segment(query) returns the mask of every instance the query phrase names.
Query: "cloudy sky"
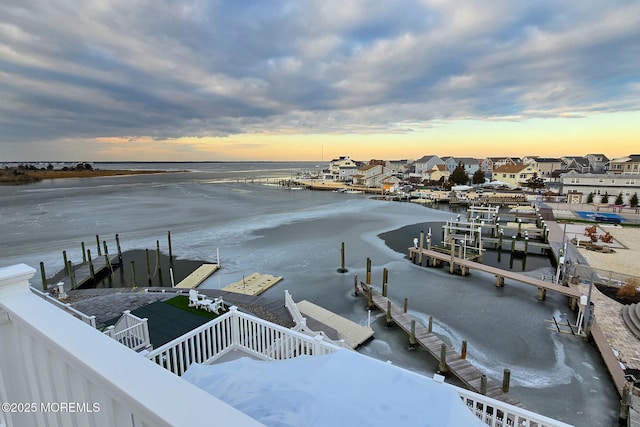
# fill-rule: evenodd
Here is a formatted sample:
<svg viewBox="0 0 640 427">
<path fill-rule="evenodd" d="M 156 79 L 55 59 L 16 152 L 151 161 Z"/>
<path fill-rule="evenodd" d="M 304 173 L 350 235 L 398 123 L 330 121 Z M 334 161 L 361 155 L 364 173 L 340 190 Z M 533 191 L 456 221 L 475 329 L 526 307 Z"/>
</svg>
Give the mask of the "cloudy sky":
<svg viewBox="0 0 640 427">
<path fill-rule="evenodd" d="M 568 1 L 397 0 L 393 1 L 339 0 L 230 0 L 3 0 L 0 4 L 0 160 L 319 160 L 344 155 L 360 158 L 416 158 L 426 154 L 482 156 L 493 155 L 581 155 L 600 151 L 612 158 L 637 152 L 640 117 L 640 2 L 608 0 Z"/>
</svg>

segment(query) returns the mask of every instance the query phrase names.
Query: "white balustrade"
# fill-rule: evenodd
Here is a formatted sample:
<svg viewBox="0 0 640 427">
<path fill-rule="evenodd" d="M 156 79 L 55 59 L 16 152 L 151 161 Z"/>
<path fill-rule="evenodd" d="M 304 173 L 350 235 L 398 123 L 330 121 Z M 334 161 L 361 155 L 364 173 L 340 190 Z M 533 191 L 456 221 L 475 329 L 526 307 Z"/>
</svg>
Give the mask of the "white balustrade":
<svg viewBox="0 0 640 427">
<path fill-rule="evenodd" d="M 116 323 L 116 324 L 108 327 L 104 332 L 107 335 L 135 351 L 139 351 L 151 348 L 147 318 L 142 319 L 132 314 L 127 309 Z"/>
<path fill-rule="evenodd" d="M 36 295 L 58 307 L 66 312 L 88 324 L 96 329 L 96 317 L 92 315 L 90 316 L 85 314 L 74 308 L 68 303 L 64 303 L 46 293 L 43 292 L 31 286 L 30 288 L 32 292 Z"/>
<path fill-rule="evenodd" d="M 288 359 L 304 354 L 309 355 L 319 355 L 332 353 L 339 348 L 335 345 L 324 342 L 320 336 L 312 337 L 263 320 L 251 315 L 239 312 L 234 305 L 228 312 L 182 336 L 148 353 L 146 357 L 154 361 L 177 375 L 182 375 L 192 363 L 199 363 L 204 364 L 211 363 L 231 351 L 241 350 L 263 360 Z"/>
<path fill-rule="evenodd" d="M 227 425 L 258 426 L 262 424 L 144 358 L 95 329 L 72 318 L 67 314 L 32 293 L 29 288 L 29 281 L 36 270 L 22 264 L 0 269 L 0 403 L 14 403 L 16 411 L 4 406 L 0 416 L 0 426 L 12 427 L 23 426 L 125 426 L 148 427 L 190 426 Z"/>
<path fill-rule="evenodd" d="M 446 384 L 445 386 L 454 387 L 463 401 L 472 412 L 486 424 L 491 427 L 506 427 L 510 426 L 519 427 L 573 427 L 570 425 L 544 416 L 497 400 L 480 394 Z"/>
</svg>

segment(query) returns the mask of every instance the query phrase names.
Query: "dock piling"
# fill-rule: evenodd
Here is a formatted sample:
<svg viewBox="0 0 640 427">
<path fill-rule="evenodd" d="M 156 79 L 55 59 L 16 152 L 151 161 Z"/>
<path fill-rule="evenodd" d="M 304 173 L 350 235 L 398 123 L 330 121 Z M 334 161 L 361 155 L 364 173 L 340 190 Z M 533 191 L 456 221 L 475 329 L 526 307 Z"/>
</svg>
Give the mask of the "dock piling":
<svg viewBox="0 0 640 427">
<path fill-rule="evenodd" d="M 467 351 L 467 341 L 465 340 L 462 341 L 461 355 L 461 359 L 466 359 Z"/>
<path fill-rule="evenodd" d="M 45 269 L 44 262 L 40 262 L 40 267 L 41 279 L 42 283 L 43 291 L 47 292 L 47 287 Z"/>
<path fill-rule="evenodd" d="M 389 300 L 387 301 L 386 320 L 386 324 L 388 327 L 392 325 L 393 321 L 392 323 L 391 306 L 391 301 Z"/>
<path fill-rule="evenodd" d="M 65 276 L 68 276 L 69 274 L 69 273 L 66 268 L 68 259 L 67 256 L 66 252 L 64 249 L 62 253 L 63 255 L 63 260 L 65 268 Z"/>
<path fill-rule="evenodd" d="M 353 296 L 357 296 L 358 294 L 358 288 L 357 279 L 357 275 L 354 275 L 354 291 Z"/>
<path fill-rule="evenodd" d="M 131 261 L 132 280 L 132 287 L 135 288 L 137 287 L 136 278 L 135 266 L 135 262 L 133 261 Z"/>
<path fill-rule="evenodd" d="M 366 262 L 366 281 L 367 285 L 370 285 L 371 283 L 371 259 L 367 257 Z"/>
<path fill-rule="evenodd" d="M 445 343 L 442 343 L 441 345 L 440 358 L 438 372 L 442 373 L 447 371 L 446 363 L 446 359 L 447 347 Z"/>
<path fill-rule="evenodd" d="M 172 262 L 172 250 L 171 237 L 171 233 L 172 232 L 168 231 L 168 246 L 170 262 Z"/>
<path fill-rule="evenodd" d="M 502 388 L 503 392 L 507 393 L 509 391 L 510 381 L 510 370 L 506 367 L 503 372 L 503 377 Z"/>
<path fill-rule="evenodd" d="M 345 267 L 345 244 L 343 241 L 341 244 L 341 266 L 338 270 L 339 273 L 343 273 L 347 272 L 347 269 Z"/>
<path fill-rule="evenodd" d="M 74 290 L 76 287 L 76 282 L 75 273 L 72 261 L 68 261 L 68 265 L 67 267 L 69 272 L 70 284 L 71 290 Z"/>
<path fill-rule="evenodd" d="M 416 323 L 415 319 L 412 319 L 411 322 L 410 331 L 410 335 L 409 340 L 410 348 L 415 348 L 416 341 L 415 332 L 416 327 Z"/>
<path fill-rule="evenodd" d="M 120 243 L 119 236 L 117 233 L 115 237 L 116 241 L 117 249 L 119 264 L 122 265 L 122 253 Z"/>
<path fill-rule="evenodd" d="M 100 241 L 99 235 L 96 235 L 96 241 L 97 251 L 98 257 L 102 256 L 101 250 Z"/>
<path fill-rule="evenodd" d="M 408 310 L 408 298 L 405 297 L 404 300 L 403 312 L 406 314 Z"/>
<path fill-rule="evenodd" d="M 421 230 L 420 232 L 419 243 L 419 249 L 420 251 L 418 257 L 418 263 L 421 267 L 422 265 L 423 253 L 422 255 L 424 244 L 424 231 Z"/>
<path fill-rule="evenodd" d="M 147 280 L 149 285 L 151 285 L 151 274 L 150 267 L 149 250 L 147 249 L 145 249 L 145 253 L 147 272 Z"/>
<path fill-rule="evenodd" d="M 82 254 L 83 263 L 84 265 L 87 261 L 86 252 L 85 243 L 83 242 L 81 242 Z"/>
<path fill-rule="evenodd" d="M 87 249 L 87 255 L 89 266 L 90 276 L 92 280 L 95 280 L 95 273 L 91 255 L 90 249 Z"/>
<path fill-rule="evenodd" d="M 487 387 L 488 381 L 487 377 L 484 373 L 481 377 L 480 394 L 485 395 L 486 395 L 487 391 Z"/>
<path fill-rule="evenodd" d="M 433 316 L 430 315 L 428 321 L 428 332 L 431 333 L 432 333 L 433 320 Z"/>
</svg>

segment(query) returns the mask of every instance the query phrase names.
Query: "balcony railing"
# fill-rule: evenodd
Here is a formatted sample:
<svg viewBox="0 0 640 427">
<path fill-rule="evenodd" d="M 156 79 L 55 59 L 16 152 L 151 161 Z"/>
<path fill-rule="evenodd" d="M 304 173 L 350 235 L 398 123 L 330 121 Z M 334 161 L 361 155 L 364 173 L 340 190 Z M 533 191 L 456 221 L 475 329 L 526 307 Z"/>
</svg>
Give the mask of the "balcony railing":
<svg viewBox="0 0 640 427">
<path fill-rule="evenodd" d="M 142 319 L 134 315 L 127 309 L 116 323 L 116 324 L 108 327 L 104 332 L 107 335 L 135 351 L 149 350 L 151 346 L 148 327 L 148 323 L 146 318 Z"/>
<path fill-rule="evenodd" d="M 323 340 L 321 336 L 310 337 L 300 332 L 282 327 L 238 311 L 236 307 L 231 307 L 227 313 L 162 346 L 145 356 L 177 375 L 182 375 L 192 363 L 210 364 L 231 351 L 240 350 L 262 360 L 289 359 L 301 355 L 322 355 L 337 351 L 339 347 Z M 476 416 L 492 427 L 571 427 L 570 425 L 476 393 L 443 383 L 442 385 L 454 388 L 463 401 Z"/>
<path fill-rule="evenodd" d="M 31 426 L 134 426 L 138 427 L 165 426 L 206 426 L 212 423 L 223 425 L 261 426 L 259 422 L 152 363 L 99 331 L 70 316 L 32 293 L 29 288 L 29 279 L 36 273 L 33 268 L 23 264 L 0 269 L 0 403 L 4 404 L 0 416 L 0 427 Z"/>
<path fill-rule="evenodd" d="M 336 351 L 338 347 L 324 341 L 321 336 L 312 337 L 263 320 L 248 314 L 239 312 L 234 305 L 225 314 L 150 352 L 145 356 L 175 374 L 181 376 L 193 363 L 208 364 L 212 363 L 217 359 L 234 350 L 240 350 L 257 358 L 265 360 L 279 360 L 292 358 L 302 355 L 319 355 L 328 354 Z"/>
</svg>

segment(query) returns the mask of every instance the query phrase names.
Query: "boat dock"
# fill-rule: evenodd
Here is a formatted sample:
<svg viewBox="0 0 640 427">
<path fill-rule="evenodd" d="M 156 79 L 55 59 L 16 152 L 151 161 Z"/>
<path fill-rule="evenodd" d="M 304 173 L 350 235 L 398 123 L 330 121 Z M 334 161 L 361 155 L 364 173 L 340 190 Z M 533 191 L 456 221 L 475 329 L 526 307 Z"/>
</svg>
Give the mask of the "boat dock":
<svg viewBox="0 0 640 427">
<path fill-rule="evenodd" d="M 216 271 L 220 268 L 219 264 L 203 264 L 190 274 L 184 279 L 175 286 L 175 288 L 190 289 L 194 289 L 198 287 L 201 283 L 209 277 Z"/>
<path fill-rule="evenodd" d="M 224 291 L 233 292 L 246 295 L 259 295 L 282 280 L 282 276 L 274 276 L 267 274 L 262 274 L 255 272 L 240 281 L 232 283 L 221 289 Z"/>
<path fill-rule="evenodd" d="M 296 304 L 301 314 L 308 318 L 313 319 L 336 330 L 340 339 L 344 340 L 350 348 L 355 349 L 368 340 L 374 335 L 373 329 L 369 327 L 360 325 L 308 301 L 304 300 L 297 303 Z"/>
<path fill-rule="evenodd" d="M 452 254 L 448 254 L 428 249 L 422 249 L 411 247 L 409 250 L 409 257 L 415 261 L 421 263 L 422 259 L 432 259 L 434 265 L 440 262 L 449 262 L 450 266 L 450 273 L 454 273 L 456 264 L 461 268 L 462 275 L 467 275 L 470 269 L 481 271 L 492 274 L 496 277 L 496 287 L 504 287 L 504 280 L 507 279 L 534 286 L 538 289 L 538 299 L 543 300 L 546 295 L 546 291 L 552 291 L 569 297 L 572 309 L 576 307 L 579 299 L 582 294 L 576 285 L 570 284 L 566 286 L 542 280 L 537 278 L 490 266 L 462 258 L 456 257 Z"/>
<path fill-rule="evenodd" d="M 68 291 L 69 290 L 80 288 L 85 284 L 93 282 L 97 276 L 98 278 L 108 270 L 110 274 L 115 267 L 119 265 L 119 260 L 118 256 L 109 257 L 108 255 L 104 255 L 91 258 L 87 262 L 72 266 L 72 275 L 66 274 L 60 281 L 64 283 L 64 289 Z M 67 265 L 72 265 L 69 261 Z"/>
<path fill-rule="evenodd" d="M 413 319 L 405 312 L 394 304 L 386 297 L 379 293 L 371 286 L 361 282 L 359 286 L 358 293 L 367 297 L 370 302 L 383 312 L 387 313 L 387 319 L 393 322 L 410 335 L 410 344 L 418 344 L 431 354 L 440 364 L 440 372 L 448 371 L 461 381 L 471 390 L 512 405 L 523 407 L 522 403 L 508 395 L 502 388 L 508 389 L 508 381 L 503 381 L 502 387 L 490 380 L 478 369 L 466 360 L 466 347 L 463 351 L 463 354 L 459 354 L 449 347 L 436 335 Z"/>
</svg>

